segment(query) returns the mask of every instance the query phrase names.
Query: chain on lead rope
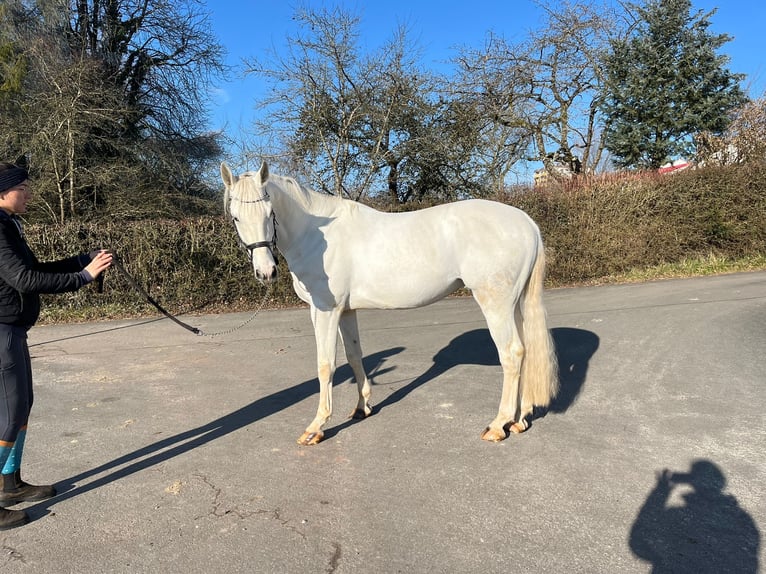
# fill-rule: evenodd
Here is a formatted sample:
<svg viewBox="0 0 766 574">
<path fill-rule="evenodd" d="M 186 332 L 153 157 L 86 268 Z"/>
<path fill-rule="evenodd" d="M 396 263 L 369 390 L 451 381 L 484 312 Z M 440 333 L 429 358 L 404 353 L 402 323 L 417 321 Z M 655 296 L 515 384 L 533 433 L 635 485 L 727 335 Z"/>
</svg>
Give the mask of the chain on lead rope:
<svg viewBox="0 0 766 574">
<path fill-rule="evenodd" d="M 270 286 L 266 286 L 266 291 L 261 301 L 252 315 L 247 319 L 235 327 L 225 330 L 209 333 L 205 332 L 182 321 L 163 308 L 128 272 L 122 264 L 117 254 L 113 253 L 113 265 L 126 279 L 131 286 L 144 297 L 144 299 L 165 316 L 183 328 L 199 336 L 206 336 L 212 338 L 232 333 L 244 327 L 254 320 L 265 305 L 270 293 Z"/>
<path fill-rule="evenodd" d="M 251 316 L 235 327 L 225 330 L 209 333 L 204 332 L 197 328 L 197 334 L 200 335 L 212 338 L 225 335 L 230 334 L 244 327 L 254 320 L 263 308 L 268 298 L 270 291 L 270 287 L 267 285 L 263 298 L 258 306 Z"/>
</svg>

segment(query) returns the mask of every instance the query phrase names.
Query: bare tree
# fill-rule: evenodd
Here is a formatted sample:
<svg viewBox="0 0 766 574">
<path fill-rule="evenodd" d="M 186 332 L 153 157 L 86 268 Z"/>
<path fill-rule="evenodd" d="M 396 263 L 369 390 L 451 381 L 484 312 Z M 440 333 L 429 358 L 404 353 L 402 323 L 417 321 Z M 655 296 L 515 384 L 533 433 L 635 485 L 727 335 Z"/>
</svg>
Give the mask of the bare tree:
<svg viewBox="0 0 766 574">
<path fill-rule="evenodd" d="M 211 79 L 216 78 L 223 68 L 221 61 L 223 49 L 212 35 L 203 3 L 198 0 L 70 0 L 65 32 L 70 38 L 69 43 L 73 48 L 101 62 L 105 73 L 122 91 L 127 106 L 133 113 L 127 118 L 126 133 L 150 134 L 156 138 L 174 138 L 203 131 L 205 126 L 206 87 Z"/>
<path fill-rule="evenodd" d="M 399 203 L 427 195 L 450 195 L 464 183 L 469 171 L 463 168 L 469 161 L 474 147 L 455 143 L 472 141 L 476 138 L 460 140 L 452 120 L 458 117 L 456 107 L 440 95 L 441 78 L 420 68 L 418 47 L 410 42 L 406 28 L 400 26 L 380 49 L 364 52 L 359 43 L 359 17 L 338 7 L 328 10 L 299 10 L 294 18 L 300 23 L 300 31 L 288 40 L 288 51 L 283 55 L 272 53 L 249 62 L 249 72 L 260 75 L 271 84 L 272 90 L 265 99 L 257 103 L 262 112 L 256 126 L 258 133 L 272 148 L 264 156 L 277 155 L 294 170 L 302 171 L 316 188 L 355 199 L 385 193 L 392 202 Z"/>
<path fill-rule="evenodd" d="M 0 36 L 24 63 L 20 89 L 4 100 L 5 109 L 0 124 L 16 122 L 15 141 L 6 141 L 5 156 L 26 154 L 35 173 L 46 217 L 58 222 L 77 217 L 117 216 L 136 218 L 167 214 L 178 208 L 177 195 L 185 195 L 194 200 L 208 189 L 198 168 L 220 155 L 219 134 L 205 132 L 207 86 L 222 69 L 222 48 L 213 39 L 198 0 L 39 0 L 31 4 L 22 0 L 8 0 L 3 4 L 4 18 Z"/>
<path fill-rule="evenodd" d="M 102 183 L 97 166 L 86 157 L 89 151 L 104 144 L 98 140 L 113 132 L 125 115 L 119 94 L 112 85 L 105 85 L 97 62 L 85 57 L 75 60 L 58 52 L 61 46 L 49 38 L 41 36 L 34 39 L 24 53 L 34 72 L 34 81 L 38 88 L 29 90 L 21 108 L 27 133 L 25 149 L 33 166 L 47 166 L 47 169 L 39 169 L 38 196 L 52 220 L 62 223 L 82 212 L 91 210 L 101 199 L 98 195 Z"/>
<path fill-rule="evenodd" d="M 458 85 L 462 96 L 478 105 L 488 120 L 487 133 L 497 133 L 495 148 L 509 148 L 503 158 L 508 164 L 523 158 L 532 161 L 540 161 L 549 166 L 555 161 L 567 162 L 573 171 L 594 171 L 602 161 L 603 147 L 600 137 L 598 111 L 598 89 L 601 79 L 600 53 L 610 36 L 619 30 L 615 28 L 616 16 L 593 2 L 540 3 L 548 20 L 545 27 L 531 34 L 523 42 L 513 43 L 491 33 L 483 49 L 464 49 L 456 60 L 461 72 Z"/>
<path fill-rule="evenodd" d="M 508 65 L 508 55 L 511 49 L 503 39 L 490 33 L 483 48 L 464 48 L 455 59 L 458 69 L 458 75 L 450 87 L 452 98 L 461 104 L 465 110 L 470 110 L 477 122 L 477 132 L 482 142 L 479 154 L 482 168 L 490 175 L 492 188 L 499 189 L 503 187 L 506 176 L 516 163 L 524 158 L 531 143 L 531 133 L 525 116 L 528 104 L 521 95 L 528 91 L 529 74 L 525 67 Z"/>
<path fill-rule="evenodd" d="M 256 105 L 266 112 L 255 124 L 259 134 L 267 137 L 270 145 L 276 144 L 281 151 L 289 150 L 289 154 L 303 163 L 312 184 L 319 189 L 339 195 L 352 195 L 349 183 L 352 179 L 356 185 L 371 178 L 372 166 L 365 166 L 359 149 L 354 144 L 352 135 L 361 131 L 370 88 L 373 62 L 361 60 L 357 52 L 358 18 L 339 8 L 330 10 L 314 11 L 306 9 L 298 10 L 295 17 L 300 26 L 299 32 L 288 40 L 288 51 L 283 55 L 273 52 L 264 59 L 251 59 L 247 72 L 262 76 L 272 84 L 271 95 Z M 273 149 L 265 155 L 274 155 Z"/>
<path fill-rule="evenodd" d="M 739 163 L 761 163 L 766 161 L 766 95 L 747 103 L 734 110 L 731 114 L 731 122 L 726 130 L 722 134 L 717 135 L 709 131 L 702 132 L 695 137 L 696 159 L 700 164 L 713 165 L 729 165 Z"/>
</svg>

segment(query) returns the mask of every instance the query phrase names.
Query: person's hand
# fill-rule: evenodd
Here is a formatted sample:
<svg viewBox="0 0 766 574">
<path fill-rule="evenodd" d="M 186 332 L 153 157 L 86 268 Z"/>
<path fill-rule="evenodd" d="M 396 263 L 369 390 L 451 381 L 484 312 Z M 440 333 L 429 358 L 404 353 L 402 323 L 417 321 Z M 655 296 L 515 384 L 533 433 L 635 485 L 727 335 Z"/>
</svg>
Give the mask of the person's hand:
<svg viewBox="0 0 766 574">
<path fill-rule="evenodd" d="M 672 477 L 673 473 L 667 469 L 663 469 L 661 472 L 657 473 L 657 482 L 658 486 L 660 486 L 664 488 L 669 489 L 672 483 Z"/>
<path fill-rule="evenodd" d="M 112 264 L 113 257 L 112 253 L 106 250 L 100 250 L 91 252 L 92 261 L 83 269 L 88 272 L 93 279 L 95 279 L 106 269 Z"/>
</svg>

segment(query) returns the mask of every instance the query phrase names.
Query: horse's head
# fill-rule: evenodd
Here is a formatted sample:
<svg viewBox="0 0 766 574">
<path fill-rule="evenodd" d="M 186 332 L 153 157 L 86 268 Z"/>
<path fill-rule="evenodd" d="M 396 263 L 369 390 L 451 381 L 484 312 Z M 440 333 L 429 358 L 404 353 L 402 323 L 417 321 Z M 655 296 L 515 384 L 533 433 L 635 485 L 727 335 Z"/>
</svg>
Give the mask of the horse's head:
<svg viewBox="0 0 766 574">
<path fill-rule="evenodd" d="M 246 172 L 239 176 L 234 175 L 226 163 L 221 163 L 221 176 L 225 187 L 224 198 L 224 209 L 233 221 L 240 241 L 249 253 L 256 277 L 261 282 L 267 284 L 274 282 L 277 277 L 277 265 L 274 250 L 276 246 L 276 227 L 271 200 L 266 190 L 266 186 L 269 174 L 265 161 L 258 172 Z"/>
</svg>

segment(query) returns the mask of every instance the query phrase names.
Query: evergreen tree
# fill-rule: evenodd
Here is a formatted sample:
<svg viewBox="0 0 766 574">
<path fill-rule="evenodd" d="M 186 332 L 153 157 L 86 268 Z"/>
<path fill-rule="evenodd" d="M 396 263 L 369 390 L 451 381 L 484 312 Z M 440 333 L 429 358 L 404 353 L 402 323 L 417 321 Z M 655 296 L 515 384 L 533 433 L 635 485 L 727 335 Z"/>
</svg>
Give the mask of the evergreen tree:
<svg viewBox="0 0 766 574">
<path fill-rule="evenodd" d="M 610 52 L 605 56 L 603 110 L 606 117 L 605 144 L 617 165 L 624 167 L 638 167 L 655 169 L 670 159 L 693 152 L 693 135 L 702 131 L 721 133 L 728 125 L 730 111 L 748 100 L 738 85 L 744 76 L 727 70 L 728 56 L 718 54 L 717 50 L 732 38 L 725 34 L 714 34 L 708 29 L 714 12 L 691 14 L 691 0 L 649 0 L 645 5 L 635 7 L 639 19 L 626 37 L 612 42 Z"/>
</svg>

